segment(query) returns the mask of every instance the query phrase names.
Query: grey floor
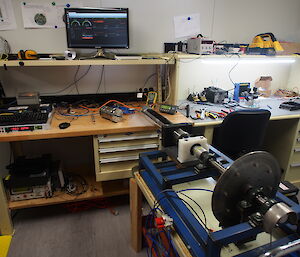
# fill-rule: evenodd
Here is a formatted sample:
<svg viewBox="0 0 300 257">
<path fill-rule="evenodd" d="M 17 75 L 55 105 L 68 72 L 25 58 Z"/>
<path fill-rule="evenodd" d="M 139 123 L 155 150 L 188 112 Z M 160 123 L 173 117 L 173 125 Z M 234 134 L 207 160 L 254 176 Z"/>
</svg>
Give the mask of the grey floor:
<svg viewBox="0 0 300 257">
<path fill-rule="evenodd" d="M 130 248 L 130 210 L 128 202 L 126 200 L 114 208 L 119 212 L 119 216 L 114 216 L 108 209 L 93 209 L 76 213 L 71 213 L 61 206 L 52 206 L 28 209 L 18 211 L 14 218 L 15 234 L 13 237 L 8 257 L 91 257 L 141 257 L 147 256 L 145 248 L 141 253 L 137 254 Z"/>
</svg>

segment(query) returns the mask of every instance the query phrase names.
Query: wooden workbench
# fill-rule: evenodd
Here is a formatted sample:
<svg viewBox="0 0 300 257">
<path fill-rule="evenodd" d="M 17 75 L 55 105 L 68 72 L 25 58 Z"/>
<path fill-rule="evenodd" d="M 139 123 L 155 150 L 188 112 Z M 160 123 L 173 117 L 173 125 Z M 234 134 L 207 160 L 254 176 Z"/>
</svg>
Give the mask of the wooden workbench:
<svg viewBox="0 0 300 257">
<path fill-rule="evenodd" d="M 51 123 L 51 129 L 47 130 L 43 130 L 20 132 L 0 133 L 0 142 L 8 142 L 43 139 L 88 136 L 102 134 L 121 133 L 131 131 L 137 132 L 138 131 L 144 131 L 153 130 L 157 127 L 154 122 L 143 113 L 138 112 L 133 115 L 124 115 L 122 122 L 115 123 L 109 120 L 103 118 L 98 114 L 94 114 L 94 122 L 91 116 L 84 116 L 74 120 L 70 117 L 67 118 L 56 113 L 54 113 Z M 177 123 L 190 122 L 190 120 L 186 118 L 182 114 L 178 113 L 174 115 L 163 114 L 172 122 Z M 70 122 L 71 126 L 66 129 L 60 129 L 59 124 L 63 122 Z"/>
<path fill-rule="evenodd" d="M 145 115 L 141 113 L 137 113 L 133 115 L 124 115 L 124 118 L 122 122 L 116 123 L 103 118 L 98 114 L 94 115 L 95 123 L 90 116 L 82 116 L 77 119 L 67 118 L 56 113 L 54 113 L 51 124 L 51 129 L 47 130 L 43 130 L 23 132 L 16 132 L 6 133 L 0 134 L 0 142 L 11 142 L 15 141 L 36 140 L 40 139 L 61 138 L 71 137 L 88 136 L 100 134 L 126 132 L 130 130 L 136 131 L 140 131 L 151 130 L 155 129 L 155 124 L 145 117 Z M 65 129 L 60 129 L 59 124 L 63 122 L 70 122 L 71 126 Z"/>
<path fill-rule="evenodd" d="M 88 138 L 101 134 L 109 134 L 133 132 L 155 131 L 158 127 L 153 121 L 144 114 L 139 112 L 129 115 L 124 115 L 123 122 L 115 123 L 103 118 L 97 112 L 93 117 L 89 116 L 83 116 L 73 120 L 73 118 L 62 116 L 56 112 L 52 118 L 51 129 L 47 130 L 19 132 L 4 133 L 0 134 L 0 142 L 10 142 L 15 155 L 17 156 L 23 154 L 21 142 L 26 141 L 46 139 L 69 138 L 76 138 L 85 136 Z M 102 182 L 96 182 L 95 173 L 95 168 L 85 167 L 78 167 L 78 170 L 83 170 L 82 174 L 89 184 L 89 188 L 87 192 L 78 196 L 73 196 L 60 192 L 55 192 L 51 198 L 44 198 L 20 201 L 13 202 L 7 201 L 6 194 L 1 179 L 0 184 L 0 209 L 3 211 L 0 216 L 0 230 L 2 234 L 12 234 L 13 230 L 12 223 L 10 217 L 10 210 L 57 204 L 70 202 L 125 194 L 129 194 L 128 182 L 121 180 L 114 180 Z M 188 121 L 182 114 L 178 113 L 175 115 L 164 115 L 173 122 L 186 122 Z M 63 122 L 70 122 L 71 126 L 66 129 L 59 129 L 59 124 Z"/>
</svg>

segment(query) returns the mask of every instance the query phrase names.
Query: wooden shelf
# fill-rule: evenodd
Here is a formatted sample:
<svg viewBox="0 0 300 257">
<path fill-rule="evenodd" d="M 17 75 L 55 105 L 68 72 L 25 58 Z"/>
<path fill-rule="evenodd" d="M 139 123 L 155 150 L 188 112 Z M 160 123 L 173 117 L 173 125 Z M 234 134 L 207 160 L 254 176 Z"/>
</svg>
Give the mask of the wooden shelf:
<svg viewBox="0 0 300 257">
<path fill-rule="evenodd" d="M 64 66 L 75 66 L 82 65 L 80 66 L 95 65 L 153 65 L 170 64 L 174 64 L 176 59 L 193 59 L 216 58 L 224 58 L 226 55 L 207 55 L 185 54 L 161 55 L 155 55 L 155 59 L 128 60 L 120 60 L 98 59 L 74 60 L 9 60 L 11 61 L 3 60 L 0 61 L 0 67 L 4 67 L 5 64 L 8 67 L 18 67 L 22 66 L 35 67 Z M 240 55 L 241 58 L 294 58 L 300 58 L 299 56 L 295 55 L 278 55 L 274 56 L 254 55 Z M 22 63 L 22 65 L 19 64 Z"/>
<path fill-rule="evenodd" d="M 44 67 L 55 66 L 75 66 L 82 65 L 80 66 L 95 65 L 151 65 L 170 64 L 174 64 L 174 59 L 166 57 L 160 58 L 158 57 L 154 59 L 129 60 L 120 60 L 98 59 L 76 60 L 14 60 L 6 61 L 4 60 L 0 61 L 0 67 L 4 67 L 5 64 L 8 67 L 31 66 L 29 67 L 39 67 L 46 66 Z M 24 65 L 20 65 L 20 63 L 23 64 Z"/>
<path fill-rule="evenodd" d="M 8 201 L 8 206 L 10 210 L 29 208 L 34 207 L 51 205 L 60 204 L 71 202 L 86 200 L 98 198 L 108 197 L 120 195 L 124 195 L 129 193 L 128 180 L 118 180 L 103 182 L 96 182 L 95 177 L 91 176 L 85 178 L 89 184 L 89 188 L 87 192 L 81 195 L 77 196 L 72 196 L 63 192 L 55 192 L 51 198 L 44 198 L 28 200 L 18 201 L 12 202 Z"/>
</svg>

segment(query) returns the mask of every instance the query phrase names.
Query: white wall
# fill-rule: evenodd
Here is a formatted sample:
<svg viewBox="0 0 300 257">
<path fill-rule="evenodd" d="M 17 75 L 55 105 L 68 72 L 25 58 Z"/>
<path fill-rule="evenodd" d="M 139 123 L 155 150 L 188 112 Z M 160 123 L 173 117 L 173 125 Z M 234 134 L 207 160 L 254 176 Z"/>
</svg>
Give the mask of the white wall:
<svg viewBox="0 0 300 257">
<path fill-rule="evenodd" d="M 72 67 L 9 67 L 7 71 L 1 70 L 1 75 L 5 91 L 8 96 L 15 96 L 18 92 L 35 91 L 39 91 L 43 95 L 54 95 L 54 93 L 65 87 L 74 81 L 74 76 L 78 66 Z M 144 88 L 145 79 L 156 71 L 154 66 L 141 65 L 139 66 L 104 66 L 105 68 L 100 89 L 97 93 L 135 92 L 140 88 Z M 102 66 L 91 66 L 89 73 L 82 80 L 78 82 L 78 87 L 80 94 L 96 93 L 100 80 L 101 80 Z M 86 72 L 89 66 L 81 66 L 77 76 L 77 79 Z M 58 94 L 77 94 L 74 86 L 69 89 Z M 154 75 L 146 85 L 146 87 L 155 86 L 156 78 Z"/>
<path fill-rule="evenodd" d="M 254 0 L 250 1 L 246 0 L 188 0 L 184 1 L 180 0 L 153 0 L 149 1 L 143 0 L 81 0 L 86 6 L 101 7 L 128 7 L 130 12 L 130 40 L 131 44 L 129 52 L 163 52 L 163 42 L 177 42 L 174 36 L 173 17 L 177 15 L 186 15 L 194 13 L 200 13 L 201 17 L 201 33 L 218 41 L 225 40 L 229 42 L 250 42 L 255 34 L 266 32 L 273 32 L 280 40 L 291 41 L 300 41 L 300 16 L 298 15 L 300 10 L 300 0 Z M 20 49 L 34 49 L 40 52 L 62 52 L 67 49 L 65 29 L 23 29 L 22 16 L 20 5 L 23 0 L 13 0 L 18 29 L 13 31 L 1 31 L 0 35 L 7 39 L 11 45 L 14 52 Z M 47 3 L 51 0 L 31 0 L 38 3 L 43 2 Z"/>
<path fill-rule="evenodd" d="M 173 17 L 177 15 L 186 15 L 194 13 L 200 13 L 201 33 L 217 41 L 238 42 L 246 43 L 251 41 L 255 34 L 272 31 L 279 40 L 292 41 L 300 41 L 300 18 L 298 14 L 300 10 L 300 0 L 294 0 L 254 0 L 250 1 L 242 0 L 188 0 L 184 1 L 174 0 L 153 0 L 149 1 L 143 0 L 82 0 L 86 6 L 99 7 L 128 7 L 130 12 L 130 49 L 122 52 L 163 52 L 163 42 L 176 42 L 180 40 L 174 37 Z M 2 72 L 2 77 L 5 89 L 9 96 L 14 96 L 17 91 L 39 90 L 43 93 L 52 92 L 62 88 L 72 81 L 75 73 L 75 67 L 55 68 L 26 68 L 22 69 L 18 68 L 11 68 L 7 71 Z M 0 35 L 7 39 L 11 46 L 13 52 L 23 49 L 33 49 L 39 52 L 56 53 L 65 51 L 67 47 L 65 29 L 24 29 L 20 5 L 23 0 L 13 0 L 18 29 L 13 31 L 1 31 Z M 105 85 L 100 91 L 114 92 L 134 91 L 143 85 L 146 78 L 155 71 L 154 67 L 107 67 L 105 71 Z M 94 66 L 88 76 L 79 83 L 81 93 L 94 93 L 99 77 L 99 69 Z M 214 68 L 207 67 L 202 70 L 203 82 L 206 86 L 213 79 L 218 79 L 220 83 L 226 84 L 226 75 L 216 77 Z M 240 67 L 240 80 L 253 79 L 257 77 L 257 72 L 249 78 L 249 69 Z M 153 78 L 147 86 L 155 86 Z M 32 0 L 36 2 L 48 2 L 51 0 Z M 194 86 L 185 81 L 188 87 Z M 185 72 L 189 72 L 188 65 Z"/>
<path fill-rule="evenodd" d="M 216 0 L 214 26 L 212 38 L 218 41 L 225 40 L 229 42 L 240 42 L 249 43 L 256 34 L 267 32 L 273 32 L 279 41 L 291 41 L 300 42 L 300 18 L 299 14 L 300 8 L 300 0 L 262 0 L 254 0 L 250 1 L 246 0 Z"/>
<path fill-rule="evenodd" d="M 143 0 L 88 0 L 83 2 L 86 6 L 101 7 L 125 7 L 129 8 L 130 44 L 130 48 L 129 52 L 163 52 L 163 42 L 174 42 L 173 16 L 195 13 L 201 13 L 201 23 L 204 34 L 209 34 L 212 14 L 212 0 L 189 0 L 185 1 L 173 0 L 166 0 L 162 1 L 156 0 L 149 1 Z M 57 52 L 63 52 L 67 47 L 65 29 L 23 29 L 22 15 L 20 7 L 22 0 L 13 0 L 14 7 L 17 20 L 18 29 L 14 31 L 10 31 L 0 32 L 1 35 L 8 40 L 11 45 L 14 52 L 20 49 L 34 49 L 39 52 L 46 52 L 50 53 Z M 35 0 L 36 3 L 43 2 L 47 3 L 51 0 Z"/>
<path fill-rule="evenodd" d="M 290 90 L 292 90 L 298 93 L 300 93 L 300 72 L 299 74 L 300 68 L 300 60 L 298 57 L 296 60 L 296 63 L 293 65 L 292 66 L 288 82 L 287 88 Z"/>
</svg>

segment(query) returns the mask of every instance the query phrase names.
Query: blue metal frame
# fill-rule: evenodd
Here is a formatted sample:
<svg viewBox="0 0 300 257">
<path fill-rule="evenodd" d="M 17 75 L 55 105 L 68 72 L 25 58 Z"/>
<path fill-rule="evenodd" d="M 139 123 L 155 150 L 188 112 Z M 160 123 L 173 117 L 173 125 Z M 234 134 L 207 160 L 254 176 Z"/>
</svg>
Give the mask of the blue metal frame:
<svg viewBox="0 0 300 257">
<path fill-rule="evenodd" d="M 233 226 L 214 232 L 209 233 L 198 221 L 184 203 L 180 200 L 175 192 L 169 189 L 173 185 L 189 181 L 215 176 L 219 173 L 215 170 L 209 170 L 199 173 L 193 168 L 180 169 L 176 167 L 176 163 L 171 161 L 154 164 L 152 160 L 162 158 L 166 160 L 167 154 L 161 151 L 153 151 L 155 152 L 144 153 L 140 154 L 139 165 L 141 175 L 147 185 L 159 203 L 160 207 L 169 215 L 173 218 L 173 223 L 177 232 L 188 247 L 192 255 L 196 257 L 209 256 L 213 257 L 220 256 L 220 252 L 222 247 L 230 243 L 235 243 L 242 240 L 255 236 L 263 230 L 259 227 L 253 227 L 247 222 Z M 272 245 L 268 244 L 244 253 L 239 256 L 248 257 L 257 256 L 277 246 L 282 245 L 291 240 L 298 238 L 296 226 L 285 224 L 280 227 L 290 235 L 272 243 Z M 292 208 L 299 217 L 300 211 L 300 206 L 278 192 L 276 196 L 277 200 L 284 202 Z M 226 159 L 229 164 L 233 161 L 225 156 L 214 148 L 211 148 L 214 153 Z"/>
</svg>

